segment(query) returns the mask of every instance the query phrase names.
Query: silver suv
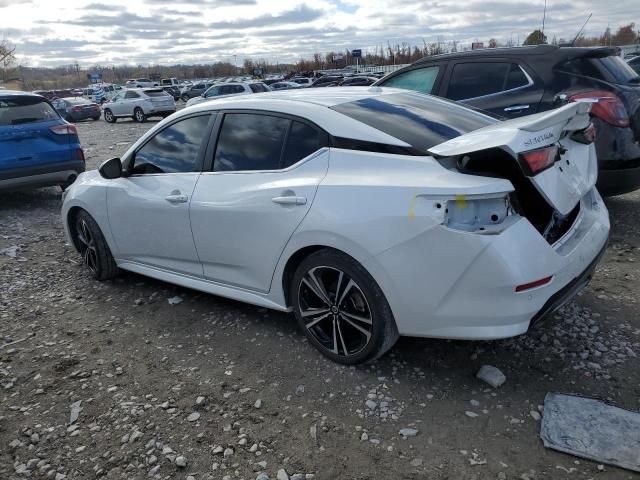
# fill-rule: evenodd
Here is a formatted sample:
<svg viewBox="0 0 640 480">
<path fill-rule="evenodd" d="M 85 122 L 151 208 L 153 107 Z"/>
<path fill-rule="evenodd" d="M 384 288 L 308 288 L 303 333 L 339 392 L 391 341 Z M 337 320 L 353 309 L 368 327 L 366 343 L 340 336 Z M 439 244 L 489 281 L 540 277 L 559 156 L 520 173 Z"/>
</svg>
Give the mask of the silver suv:
<svg viewBox="0 0 640 480">
<path fill-rule="evenodd" d="M 243 95 L 255 93 L 268 92 L 272 90 L 267 85 L 262 82 L 257 82 L 233 82 L 216 84 L 207 89 L 201 96 L 190 99 L 186 105 L 189 106 L 197 104 L 220 97 L 225 97 L 239 95 Z"/>
<path fill-rule="evenodd" d="M 111 100 L 105 103 L 103 109 L 104 120 L 110 123 L 115 123 L 118 118 L 132 118 L 137 122 L 142 123 L 149 117 L 156 116 L 167 117 L 176 111 L 176 106 L 173 97 L 166 92 L 161 88 L 146 88 L 142 89 L 128 89 L 120 92 Z"/>
</svg>

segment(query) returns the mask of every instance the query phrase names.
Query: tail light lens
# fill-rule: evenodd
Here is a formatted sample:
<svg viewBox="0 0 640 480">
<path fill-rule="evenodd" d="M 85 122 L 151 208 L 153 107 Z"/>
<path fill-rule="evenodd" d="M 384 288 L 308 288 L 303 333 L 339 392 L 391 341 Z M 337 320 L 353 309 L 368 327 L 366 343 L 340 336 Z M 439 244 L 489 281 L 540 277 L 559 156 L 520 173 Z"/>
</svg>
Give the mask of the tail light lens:
<svg viewBox="0 0 640 480">
<path fill-rule="evenodd" d="M 72 110 L 72 111 L 76 112 L 80 112 L 82 110 L 81 107 L 75 106 L 77 107 L 73 107 Z"/>
<path fill-rule="evenodd" d="M 586 144 L 590 144 L 594 142 L 596 137 L 596 132 L 595 127 L 592 123 L 587 128 L 576 132 L 571 135 L 571 139 L 580 143 Z"/>
<path fill-rule="evenodd" d="M 58 135 L 78 135 L 78 133 L 77 129 L 74 125 L 70 124 L 66 123 L 68 124 L 58 125 L 50 127 L 50 130 L 54 133 Z"/>
<path fill-rule="evenodd" d="M 515 292 L 520 292 L 528 290 L 542 286 L 547 284 L 550 283 L 553 278 L 553 276 L 549 276 L 526 284 L 519 285 L 515 287 Z"/>
<path fill-rule="evenodd" d="M 530 176 L 537 174 L 553 165 L 557 157 L 558 149 L 556 145 L 540 149 L 534 150 L 520 154 L 521 164 Z"/>
<path fill-rule="evenodd" d="M 624 105 L 617 95 L 611 92 L 597 90 L 584 92 L 571 96 L 568 100 L 573 101 L 584 99 L 589 99 L 596 100 L 591 109 L 591 114 L 607 123 L 617 127 L 629 127 L 629 118 Z"/>
<path fill-rule="evenodd" d="M 85 158 L 83 150 L 81 148 L 77 148 L 79 149 L 76 149 L 76 156 L 77 160 L 85 161 Z"/>
</svg>

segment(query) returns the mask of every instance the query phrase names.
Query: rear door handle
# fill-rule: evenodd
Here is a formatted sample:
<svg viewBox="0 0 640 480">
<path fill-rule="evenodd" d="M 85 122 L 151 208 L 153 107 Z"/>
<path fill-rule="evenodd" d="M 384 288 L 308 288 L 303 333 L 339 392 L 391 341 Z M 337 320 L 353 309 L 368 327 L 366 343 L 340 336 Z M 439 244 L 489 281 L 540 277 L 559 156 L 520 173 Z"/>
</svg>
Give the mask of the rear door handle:
<svg viewBox="0 0 640 480">
<path fill-rule="evenodd" d="M 504 111 L 507 112 L 520 111 L 525 110 L 530 108 L 530 105 L 515 105 L 513 106 L 512 106 L 504 108 Z"/>
<path fill-rule="evenodd" d="M 189 200 L 187 195 L 179 194 L 173 194 L 173 193 L 164 198 L 168 201 L 168 202 L 174 204 L 185 203 Z"/>
<path fill-rule="evenodd" d="M 304 205 L 307 201 L 306 197 L 298 196 L 282 196 L 278 197 L 271 198 L 274 203 L 285 205 Z"/>
</svg>

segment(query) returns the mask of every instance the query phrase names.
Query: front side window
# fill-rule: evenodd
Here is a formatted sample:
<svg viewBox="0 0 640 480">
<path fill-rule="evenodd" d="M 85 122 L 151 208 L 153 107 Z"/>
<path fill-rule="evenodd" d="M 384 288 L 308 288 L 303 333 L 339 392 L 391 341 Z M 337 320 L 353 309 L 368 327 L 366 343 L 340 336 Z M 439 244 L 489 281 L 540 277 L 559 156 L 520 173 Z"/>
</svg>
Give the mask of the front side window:
<svg viewBox="0 0 640 480">
<path fill-rule="evenodd" d="M 432 66 L 408 71 L 393 77 L 383 83 L 384 86 L 416 91 L 427 94 L 431 94 L 440 69 L 438 66 Z"/>
<path fill-rule="evenodd" d="M 132 173 L 136 174 L 192 172 L 196 169 L 200 147 L 204 139 L 209 137 L 208 123 L 211 115 L 202 115 L 195 117 L 191 117 L 180 121 L 160 131 L 139 150 L 135 154 Z"/>
<path fill-rule="evenodd" d="M 463 100 L 493 94 L 505 90 L 504 84 L 511 67 L 511 63 L 491 62 L 475 62 L 473 63 L 461 63 L 454 66 L 448 88 L 446 97 L 453 100 Z"/>
<path fill-rule="evenodd" d="M 218 96 L 220 94 L 220 90 L 219 87 L 211 87 L 206 91 L 205 96 L 206 98 Z"/>
<path fill-rule="evenodd" d="M 283 144 L 290 120 L 284 118 L 267 115 L 241 113 L 243 114 L 226 114 L 221 128 L 213 164 L 214 171 L 274 170 L 279 168 Z"/>
</svg>

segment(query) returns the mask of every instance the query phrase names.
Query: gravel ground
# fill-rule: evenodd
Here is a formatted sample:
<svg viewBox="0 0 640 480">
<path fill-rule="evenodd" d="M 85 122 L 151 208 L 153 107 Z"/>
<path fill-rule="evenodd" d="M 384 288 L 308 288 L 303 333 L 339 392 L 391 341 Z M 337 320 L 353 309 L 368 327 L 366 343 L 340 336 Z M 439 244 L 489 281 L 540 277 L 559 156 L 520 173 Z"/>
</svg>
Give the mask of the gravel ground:
<svg viewBox="0 0 640 480">
<path fill-rule="evenodd" d="M 17 193 L 0 193 L 0 478 L 137 479 L 150 478 L 201 479 L 455 479 L 638 478 L 633 473 L 544 449 L 538 437 L 541 407 L 546 392 L 574 393 L 601 398 L 635 411 L 640 407 L 640 321 L 638 317 L 640 242 L 640 193 L 609 199 L 613 228 L 609 248 L 592 284 L 570 305 L 525 336 L 505 341 L 471 342 L 402 338 L 389 354 L 371 366 L 350 369 L 325 360 L 307 342 L 291 316 L 246 305 L 127 273 L 112 282 L 99 283 L 89 278 L 78 256 L 65 241 L 59 215 L 61 196 L 56 188 Z M 121 120 L 113 126 L 102 122 L 78 124 L 90 168 L 125 151 L 129 144 L 156 122 L 141 124 Z M 474 377 L 484 364 L 497 366 L 507 377 L 506 383 L 494 389 Z M 173 296 L 183 301 L 170 305 Z"/>
</svg>

